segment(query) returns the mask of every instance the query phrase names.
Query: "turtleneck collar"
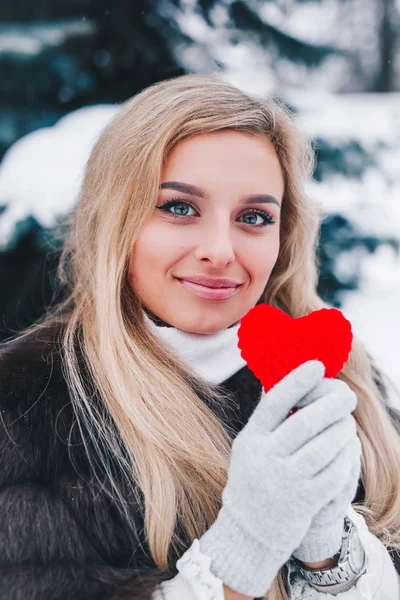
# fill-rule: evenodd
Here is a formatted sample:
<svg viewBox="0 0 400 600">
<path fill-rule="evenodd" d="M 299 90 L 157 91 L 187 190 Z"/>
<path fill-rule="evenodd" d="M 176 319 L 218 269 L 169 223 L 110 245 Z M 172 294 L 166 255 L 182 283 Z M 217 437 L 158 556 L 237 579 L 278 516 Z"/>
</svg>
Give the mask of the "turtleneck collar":
<svg viewBox="0 0 400 600">
<path fill-rule="evenodd" d="M 178 354 L 194 368 L 204 378 L 213 385 L 219 385 L 233 375 L 247 364 L 241 356 L 241 352 L 238 346 L 238 331 L 240 323 L 216 333 L 206 335 L 186 332 L 166 324 L 162 325 L 156 323 L 163 323 L 160 319 L 156 322 L 144 312 L 144 321 L 152 333 L 164 344 L 168 346 Z"/>
</svg>

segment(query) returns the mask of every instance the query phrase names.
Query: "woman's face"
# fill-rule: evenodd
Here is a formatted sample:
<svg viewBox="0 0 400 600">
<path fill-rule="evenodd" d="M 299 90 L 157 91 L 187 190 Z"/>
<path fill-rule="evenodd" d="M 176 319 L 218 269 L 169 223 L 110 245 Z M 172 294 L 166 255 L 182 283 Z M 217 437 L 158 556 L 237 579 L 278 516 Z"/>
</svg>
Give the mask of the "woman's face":
<svg viewBox="0 0 400 600">
<path fill-rule="evenodd" d="M 164 165 L 158 199 L 152 218 L 141 232 L 132 254 L 130 284 L 143 305 L 165 322 L 187 332 L 209 334 L 222 330 L 238 322 L 259 300 L 278 257 L 281 204 L 284 190 L 284 181 L 279 161 L 271 143 L 246 133 L 227 130 L 193 136 L 178 143 L 171 151 Z M 233 281 L 234 289 L 215 290 L 185 281 L 193 277 L 206 277 L 214 280 L 227 279 Z M 175 205 L 168 205 L 174 199 Z"/>
</svg>

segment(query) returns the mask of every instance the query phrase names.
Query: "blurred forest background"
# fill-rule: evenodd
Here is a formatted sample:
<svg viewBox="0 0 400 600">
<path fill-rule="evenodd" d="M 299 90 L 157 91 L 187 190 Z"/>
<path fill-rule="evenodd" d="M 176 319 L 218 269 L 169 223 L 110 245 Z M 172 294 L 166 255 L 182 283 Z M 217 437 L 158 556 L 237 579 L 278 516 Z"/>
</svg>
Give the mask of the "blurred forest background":
<svg viewBox="0 0 400 600">
<path fill-rule="evenodd" d="M 324 214 L 319 252 L 321 267 L 319 291 L 323 298 L 344 312 L 378 364 L 399 385 L 400 300 L 400 0 L 111 0 L 4 0 L 0 5 L 0 281 L 0 340 L 37 319 L 52 297 L 59 249 L 52 236 L 58 220 L 69 213 L 77 198 L 82 170 L 96 136 L 122 102 L 154 82 L 187 73 L 215 73 L 254 95 L 278 97 L 294 110 L 300 126 L 314 141 L 318 165 L 308 191 L 322 203 Z"/>
</svg>

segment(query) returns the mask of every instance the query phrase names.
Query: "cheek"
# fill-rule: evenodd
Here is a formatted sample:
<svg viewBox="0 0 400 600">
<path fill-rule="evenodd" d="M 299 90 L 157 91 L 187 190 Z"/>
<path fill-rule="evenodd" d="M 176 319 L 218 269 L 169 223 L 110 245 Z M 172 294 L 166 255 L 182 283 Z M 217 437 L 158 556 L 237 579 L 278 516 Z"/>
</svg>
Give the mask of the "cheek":
<svg viewBox="0 0 400 600">
<path fill-rule="evenodd" d="M 158 273 L 164 273 L 176 260 L 182 250 L 182 246 L 179 242 L 176 235 L 172 235 L 169 231 L 154 224 L 147 227 L 140 234 L 135 244 L 131 262 L 131 267 L 138 277 L 143 274 L 149 276 L 150 274 L 154 277 Z"/>
<path fill-rule="evenodd" d="M 251 273 L 253 278 L 264 280 L 268 277 L 276 263 L 279 253 L 280 244 L 279 241 L 279 229 L 278 232 L 264 239 L 258 243 L 254 243 L 254 241 L 246 247 L 245 252 L 242 256 L 245 259 L 248 271 Z"/>
<path fill-rule="evenodd" d="M 157 244 L 157 237 L 154 232 L 151 230 L 140 233 L 141 234 L 136 242 L 133 254 L 133 259 L 136 266 L 145 265 L 149 265 L 157 262 L 157 258 L 160 253 L 159 244 Z"/>
</svg>

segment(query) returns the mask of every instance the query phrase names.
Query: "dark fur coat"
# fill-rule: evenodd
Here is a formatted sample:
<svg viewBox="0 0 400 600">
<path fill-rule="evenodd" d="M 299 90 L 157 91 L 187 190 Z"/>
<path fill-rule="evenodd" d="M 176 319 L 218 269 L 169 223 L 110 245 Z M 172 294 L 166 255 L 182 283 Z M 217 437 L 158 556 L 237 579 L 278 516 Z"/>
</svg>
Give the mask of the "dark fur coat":
<svg viewBox="0 0 400 600">
<path fill-rule="evenodd" d="M 82 441 L 81 433 L 76 425 L 67 387 L 62 371 L 62 363 L 56 329 L 47 329 L 8 344 L 0 355 L 0 600 L 95 600 L 150 599 L 156 583 L 177 575 L 175 563 L 179 555 L 171 553 L 169 569 L 158 569 L 150 555 L 143 531 L 143 506 L 136 505 L 137 538 L 127 535 L 126 525 L 115 506 L 93 475 Z M 228 426 L 233 436 L 242 429 L 260 398 L 261 386 L 246 366 L 224 383 L 223 387 L 235 393 L 235 399 L 228 411 L 218 413 L 218 407 L 213 408 L 222 422 Z M 364 493 L 361 480 L 355 501 L 363 501 Z M 96 463 L 94 446 L 90 450 Z M 184 553 L 184 546 L 178 554 Z"/>
</svg>

